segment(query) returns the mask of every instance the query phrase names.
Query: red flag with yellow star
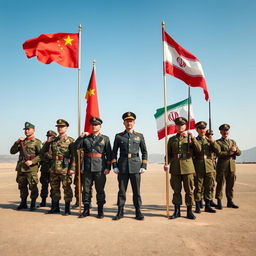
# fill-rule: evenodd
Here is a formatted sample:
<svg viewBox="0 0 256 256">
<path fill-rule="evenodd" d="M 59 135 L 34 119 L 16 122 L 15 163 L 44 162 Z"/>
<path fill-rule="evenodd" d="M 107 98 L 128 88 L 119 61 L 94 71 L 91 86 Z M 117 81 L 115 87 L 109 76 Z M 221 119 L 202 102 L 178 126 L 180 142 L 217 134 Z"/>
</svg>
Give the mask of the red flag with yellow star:
<svg viewBox="0 0 256 256">
<path fill-rule="evenodd" d="M 25 52 L 27 57 L 30 58 L 37 56 L 38 61 L 46 64 L 50 64 L 51 62 L 55 62 L 65 67 L 78 68 L 78 60 L 79 38 L 79 33 L 53 33 L 51 34 L 43 34 L 36 38 L 30 39 L 23 44 L 23 48 Z"/>
<path fill-rule="evenodd" d="M 91 133 L 92 131 L 90 125 L 90 119 L 93 117 L 100 117 L 99 110 L 98 102 L 98 98 L 96 84 L 96 79 L 94 67 L 93 68 L 89 84 L 87 90 L 85 98 L 86 98 L 87 102 L 86 115 L 84 128 L 84 132 L 87 132 Z"/>
</svg>

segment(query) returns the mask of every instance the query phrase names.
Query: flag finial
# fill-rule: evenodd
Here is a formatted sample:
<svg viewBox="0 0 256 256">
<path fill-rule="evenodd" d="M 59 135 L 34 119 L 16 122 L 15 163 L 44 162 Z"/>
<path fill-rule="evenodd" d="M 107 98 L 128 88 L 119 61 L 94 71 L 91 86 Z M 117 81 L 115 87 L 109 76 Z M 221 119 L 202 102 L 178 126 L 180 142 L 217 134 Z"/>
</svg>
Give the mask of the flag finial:
<svg viewBox="0 0 256 256">
<path fill-rule="evenodd" d="M 78 26 L 78 31 L 81 31 L 82 29 L 82 25 L 80 23 Z"/>
<path fill-rule="evenodd" d="M 165 24 L 164 20 L 163 22 L 162 20 L 162 26 L 164 29 Z"/>
<path fill-rule="evenodd" d="M 96 65 L 96 60 L 93 60 L 93 67 L 97 66 Z"/>
</svg>

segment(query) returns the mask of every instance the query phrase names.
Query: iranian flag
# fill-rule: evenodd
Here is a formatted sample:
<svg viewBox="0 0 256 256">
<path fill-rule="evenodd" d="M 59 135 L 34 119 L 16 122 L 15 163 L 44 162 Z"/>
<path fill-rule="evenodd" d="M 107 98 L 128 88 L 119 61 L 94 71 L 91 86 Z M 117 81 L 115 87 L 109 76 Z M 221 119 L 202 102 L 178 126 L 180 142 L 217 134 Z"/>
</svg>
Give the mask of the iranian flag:
<svg viewBox="0 0 256 256">
<path fill-rule="evenodd" d="M 207 87 L 204 73 L 200 62 L 198 58 L 185 49 L 180 45 L 168 34 L 163 29 L 162 33 L 164 52 L 164 73 L 167 73 L 183 81 L 188 85 L 192 87 L 201 87 L 204 92 L 206 102 L 209 98 L 209 96 Z"/>
<path fill-rule="evenodd" d="M 188 118 L 188 104 L 190 100 L 190 129 L 194 129 L 195 127 L 195 121 L 193 112 L 192 107 L 192 102 L 191 98 L 189 98 L 172 105 L 167 106 L 167 133 L 168 135 L 177 133 L 174 121 L 177 117 L 183 117 Z M 157 127 L 158 137 L 159 140 L 165 137 L 165 125 L 164 112 L 164 108 L 159 108 L 161 109 L 157 109 L 155 114 L 154 115 L 154 116 L 156 120 Z M 186 125 L 186 130 L 188 130 L 188 122 Z"/>
</svg>

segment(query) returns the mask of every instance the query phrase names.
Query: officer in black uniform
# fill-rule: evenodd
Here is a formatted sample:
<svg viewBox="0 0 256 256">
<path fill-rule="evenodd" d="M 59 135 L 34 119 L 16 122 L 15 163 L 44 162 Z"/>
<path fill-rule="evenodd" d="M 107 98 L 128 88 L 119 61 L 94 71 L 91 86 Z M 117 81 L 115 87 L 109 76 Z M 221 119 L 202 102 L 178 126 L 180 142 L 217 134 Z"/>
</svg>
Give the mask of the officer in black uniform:
<svg viewBox="0 0 256 256">
<path fill-rule="evenodd" d="M 104 189 L 106 181 L 106 175 L 109 174 L 111 167 L 111 147 L 109 137 L 104 135 L 100 134 L 101 124 L 102 126 L 102 120 L 97 117 L 91 117 L 90 122 L 92 129 L 92 134 L 85 137 L 80 137 L 76 140 L 75 145 L 75 149 L 84 149 L 84 162 L 83 185 L 83 195 L 84 211 L 80 217 L 86 217 L 90 215 L 91 189 L 93 182 L 95 183 L 96 195 L 97 202 L 98 208 L 98 213 L 97 218 L 104 218 L 103 207 L 106 202 L 105 199 L 105 193 Z"/>
<path fill-rule="evenodd" d="M 144 218 L 140 210 L 141 205 L 140 184 L 141 178 L 141 174 L 146 171 L 148 155 L 144 138 L 142 134 L 134 131 L 134 127 L 136 116 L 133 112 L 127 112 L 123 114 L 122 118 L 124 121 L 125 131 L 118 133 L 115 137 L 112 156 L 112 160 L 114 171 L 118 176 L 119 189 L 117 202 L 118 206 L 118 210 L 117 214 L 112 220 L 118 220 L 123 217 L 123 211 L 126 199 L 126 194 L 127 186 L 130 179 L 131 183 L 133 194 L 133 203 L 135 207 L 136 211 L 136 220 L 143 220 Z M 139 156 L 139 150 L 141 150 L 142 156 L 142 162 Z M 120 155 L 117 162 L 117 155 L 119 149 Z"/>
</svg>

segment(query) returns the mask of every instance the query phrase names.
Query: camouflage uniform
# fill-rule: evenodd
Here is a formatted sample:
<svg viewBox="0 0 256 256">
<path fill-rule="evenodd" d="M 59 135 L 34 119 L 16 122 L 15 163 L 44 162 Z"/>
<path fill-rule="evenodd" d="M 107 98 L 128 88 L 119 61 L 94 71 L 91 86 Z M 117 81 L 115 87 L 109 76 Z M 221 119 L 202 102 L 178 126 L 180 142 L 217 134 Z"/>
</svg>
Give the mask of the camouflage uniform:
<svg viewBox="0 0 256 256">
<path fill-rule="evenodd" d="M 19 157 L 16 168 L 17 176 L 16 180 L 18 184 L 18 187 L 20 191 L 20 198 L 26 205 L 26 201 L 28 196 L 28 187 L 31 192 L 30 197 L 34 202 L 38 196 L 38 186 L 37 188 L 38 180 L 38 164 L 40 160 L 39 154 L 41 147 L 41 141 L 33 137 L 31 138 L 26 138 L 24 141 L 19 143 L 15 142 L 11 148 L 10 151 L 11 154 L 15 154 L 19 152 Z M 28 167 L 24 162 L 28 160 L 31 160 L 33 164 Z M 22 149 L 21 143 L 23 143 L 24 147 L 25 155 Z"/>
</svg>

